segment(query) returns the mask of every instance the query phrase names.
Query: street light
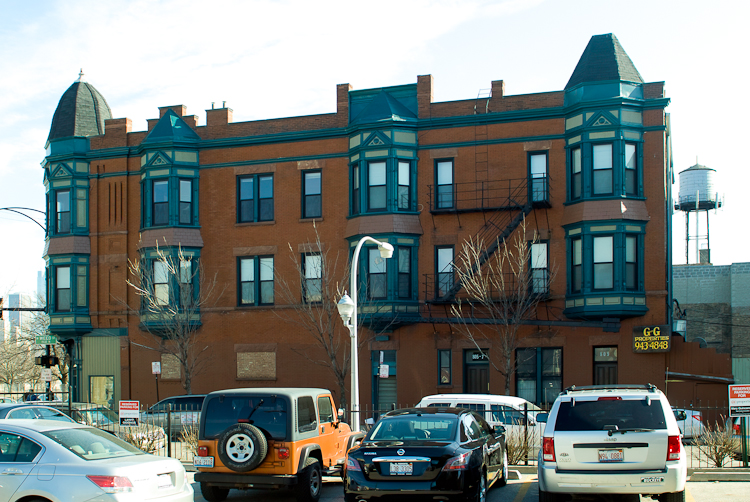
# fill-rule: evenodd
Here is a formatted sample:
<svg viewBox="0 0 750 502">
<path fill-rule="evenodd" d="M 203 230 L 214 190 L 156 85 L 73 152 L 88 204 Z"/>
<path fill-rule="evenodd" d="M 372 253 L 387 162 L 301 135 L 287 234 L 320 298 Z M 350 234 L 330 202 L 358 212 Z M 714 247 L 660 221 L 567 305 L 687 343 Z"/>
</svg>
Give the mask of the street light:
<svg viewBox="0 0 750 502">
<path fill-rule="evenodd" d="M 357 350 L 358 343 L 357 330 L 357 268 L 359 253 L 364 243 L 369 241 L 377 245 L 383 260 L 393 257 L 394 248 L 391 244 L 379 241 L 369 236 L 360 238 L 353 255 L 350 276 L 350 288 L 352 292 L 352 298 L 345 292 L 337 305 L 341 317 L 345 326 L 350 330 L 351 344 L 351 424 L 352 431 L 358 432 L 360 430 L 359 411 L 358 355 Z"/>
</svg>

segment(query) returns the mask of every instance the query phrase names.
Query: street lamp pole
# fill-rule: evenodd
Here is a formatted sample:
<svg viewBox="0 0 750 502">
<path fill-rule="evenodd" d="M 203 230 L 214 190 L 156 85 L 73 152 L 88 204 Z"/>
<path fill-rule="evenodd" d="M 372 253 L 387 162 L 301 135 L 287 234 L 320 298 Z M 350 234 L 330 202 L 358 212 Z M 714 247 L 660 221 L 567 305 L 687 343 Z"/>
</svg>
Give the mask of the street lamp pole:
<svg viewBox="0 0 750 502">
<path fill-rule="evenodd" d="M 351 429 L 357 433 L 360 429 L 359 402 L 359 377 L 358 353 L 357 288 L 357 274 L 359 254 L 362 247 L 367 241 L 376 244 L 383 259 L 387 259 L 393 256 L 394 249 L 391 244 L 379 241 L 369 236 L 360 238 L 353 255 L 350 276 L 350 288 L 352 292 L 351 298 L 345 293 L 337 304 L 338 309 L 345 326 L 349 329 L 351 340 Z"/>
</svg>

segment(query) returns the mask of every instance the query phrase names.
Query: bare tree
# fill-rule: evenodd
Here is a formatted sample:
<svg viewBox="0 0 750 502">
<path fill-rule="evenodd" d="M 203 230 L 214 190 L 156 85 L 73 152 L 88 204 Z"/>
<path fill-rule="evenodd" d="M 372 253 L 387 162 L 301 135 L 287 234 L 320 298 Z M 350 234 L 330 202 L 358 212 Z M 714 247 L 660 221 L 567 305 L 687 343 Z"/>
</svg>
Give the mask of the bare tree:
<svg viewBox="0 0 750 502">
<path fill-rule="evenodd" d="M 317 228 L 313 223 L 315 234 L 315 242 L 303 244 L 300 250 L 295 251 L 289 243 L 290 256 L 295 270 L 294 278 L 286 278 L 276 273 L 277 291 L 285 303 L 292 306 L 293 316 L 288 316 L 286 311 L 273 310 L 277 316 L 302 328 L 322 351 L 317 353 L 293 348 L 294 351 L 316 365 L 327 368 L 333 376 L 339 388 L 339 403 L 346 403 L 346 387 L 350 366 L 350 355 L 349 332 L 344 327 L 338 312 L 337 303 L 342 295 L 342 285 L 347 284 L 349 273 L 347 256 L 339 251 L 334 252 L 322 243 Z"/>
<path fill-rule="evenodd" d="M 52 334 L 49 330 L 50 322 L 49 315 L 43 311 L 32 312 L 28 321 L 22 324 L 19 328 L 19 336 L 37 355 L 41 355 L 44 351 L 43 346 L 35 345 L 35 340 L 37 336 L 48 336 Z M 60 381 L 64 390 L 68 384 L 69 380 L 70 362 L 69 356 L 65 347 L 62 343 L 57 342 L 50 345 L 50 355 L 57 357 L 57 363 L 52 369 L 52 373 L 53 377 Z M 39 298 L 38 303 L 42 308 L 44 305 L 44 298 Z"/>
<path fill-rule="evenodd" d="M 14 392 L 14 385 L 16 391 L 20 390 L 19 387 L 33 380 L 32 373 L 34 366 L 33 353 L 30 347 L 24 342 L 12 341 L 7 339 L 0 342 L 0 383 L 6 385 L 9 392 Z"/>
<path fill-rule="evenodd" d="M 200 310 L 219 299 L 224 292 L 218 288 L 217 273 L 208 279 L 198 257 L 186 251 L 180 247 L 159 246 L 157 241 L 153 256 L 128 262 L 130 278 L 126 281 L 140 299 L 140 309 L 135 312 L 141 319 L 141 324 L 158 343 L 158 351 L 175 357 L 179 363 L 183 388 L 189 395 L 192 391 L 192 381 L 206 365 L 209 345 L 199 341 L 198 334 L 200 327 Z"/>
<path fill-rule="evenodd" d="M 514 356 L 520 341 L 519 330 L 524 322 L 537 318 L 537 312 L 541 302 L 545 301 L 556 273 L 555 267 L 547 265 L 547 256 L 533 256 L 534 244 L 540 243 L 536 231 L 531 241 L 527 240 L 525 219 L 516 231 L 511 241 L 498 242 L 498 250 L 488 257 L 483 241 L 476 239 L 470 239 L 464 242 L 458 257 L 454 262 L 454 273 L 465 293 L 463 298 L 459 298 L 451 307 L 452 314 L 458 321 L 456 325 L 459 331 L 470 340 L 482 352 L 487 341 L 499 349 L 495 354 L 485 354 L 492 367 L 504 377 L 506 395 L 510 395 L 510 382 L 519 362 Z M 543 259 L 545 267 L 536 267 L 534 261 Z"/>
<path fill-rule="evenodd" d="M 277 316 L 300 327 L 310 335 L 316 346 L 322 350 L 316 354 L 309 351 L 292 348 L 295 352 L 314 364 L 328 369 L 334 377 L 339 389 L 339 400 L 341 404 L 347 403 L 347 385 L 351 361 L 351 344 L 350 333 L 344 326 L 338 311 L 337 304 L 350 283 L 350 263 L 347 255 L 339 250 L 334 252 L 321 241 L 317 227 L 313 224 L 316 240 L 301 245 L 296 252 L 289 243 L 290 256 L 295 270 L 294 277 L 288 279 L 275 273 L 278 295 L 293 309 L 294 315 L 289 317 L 285 311 L 273 310 Z M 389 320 L 386 326 L 378 329 L 362 315 L 358 317 L 358 351 L 372 340 L 374 336 L 387 329 L 395 322 L 395 318 Z M 358 305 L 365 308 L 368 302 L 364 291 L 358 291 Z M 369 328 L 366 332 L 362 328 Z"/>
</svg>

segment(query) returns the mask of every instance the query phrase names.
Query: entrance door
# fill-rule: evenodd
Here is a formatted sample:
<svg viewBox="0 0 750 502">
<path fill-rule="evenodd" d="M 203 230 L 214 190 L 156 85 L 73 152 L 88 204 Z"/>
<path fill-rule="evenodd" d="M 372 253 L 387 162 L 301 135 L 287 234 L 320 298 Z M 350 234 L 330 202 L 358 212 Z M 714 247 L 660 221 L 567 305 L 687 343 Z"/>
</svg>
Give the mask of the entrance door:
<svg viewBox="0 0 750 502">
<path fill-rule="evenodd" d="M 479 394 L 487 394 L 490 392 L 489 387 L 489 363 L 486 351 L 474 350 L 466 350 L 464 360 L 464 393 Z"/>
</svg>

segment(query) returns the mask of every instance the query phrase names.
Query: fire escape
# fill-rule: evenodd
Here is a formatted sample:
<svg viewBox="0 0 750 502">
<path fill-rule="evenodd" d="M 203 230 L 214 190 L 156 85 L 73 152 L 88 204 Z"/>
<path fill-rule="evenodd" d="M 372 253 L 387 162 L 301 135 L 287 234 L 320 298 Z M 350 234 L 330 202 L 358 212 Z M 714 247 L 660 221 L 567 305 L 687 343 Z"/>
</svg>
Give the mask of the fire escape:
<svg viewBox="0 0 750 502">
<path fill-rule="evenodd" d="M 550 208 L 549 200 L 548 178 L 497 180 L 454 184 L 452 207 L 440 207 L 449 205 L 433 186 L 428 186 L 430 202 L 430 211 L 434 222 L 436 215 L 455 214 L 460 223 L 461 214 L 482 212 L 484 224 L 473 236 L 473 241 L 481 244 L 486 247 L 480 257 L 480 267 L 504 246 L 506 240 L 535 208 Z M 463 288 L 460 280 L 456 280 L 454 272 L 454 263 L 450 263 L 436 274 L 424 274 L 424 296 L 427 310 L 430 311 L 430 305 L 447 304 L 456 300 Z"/>
</svg>

